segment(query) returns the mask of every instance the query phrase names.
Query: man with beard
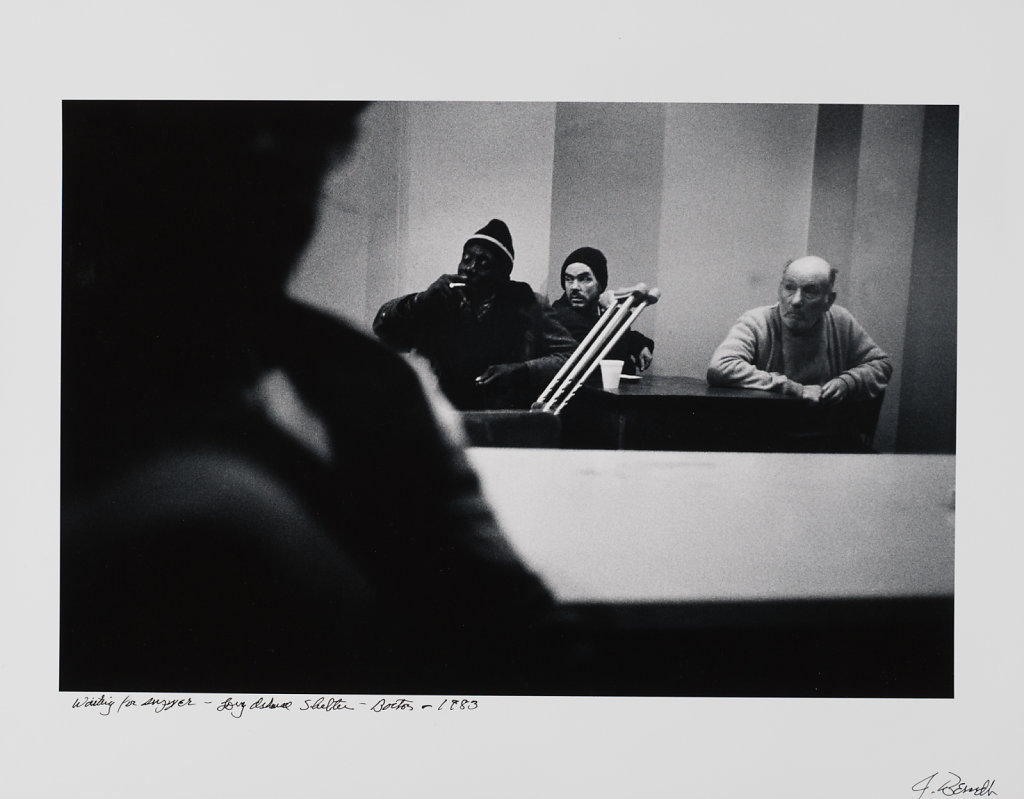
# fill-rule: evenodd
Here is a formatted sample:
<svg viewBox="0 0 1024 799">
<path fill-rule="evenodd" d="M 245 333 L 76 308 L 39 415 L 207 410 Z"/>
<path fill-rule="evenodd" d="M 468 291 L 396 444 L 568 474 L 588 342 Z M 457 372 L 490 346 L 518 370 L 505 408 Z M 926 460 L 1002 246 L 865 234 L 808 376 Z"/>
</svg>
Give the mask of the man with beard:
<svg viewBox="0 0 1024 799">
<path fill-rule="evenodd" d="M 608 281 L 607 259 L 600 250 L 590 247 L 581 247 L 571 253 L 563 262 L 560 281 L 564 294 L 552 304 L 561 322 L 577 342 L 581 342 L 597 322 L 605 308 L 611 305 L 612 301 L 610 294 L 606 292 Z M 626 332 L 610 351 L 608 358 L 623 361 L 623 373 L 635 374 L 648 368 L 652 362 L 654 344 L 653 340 L 636 331 L 631 330 Z"/>
</svg>

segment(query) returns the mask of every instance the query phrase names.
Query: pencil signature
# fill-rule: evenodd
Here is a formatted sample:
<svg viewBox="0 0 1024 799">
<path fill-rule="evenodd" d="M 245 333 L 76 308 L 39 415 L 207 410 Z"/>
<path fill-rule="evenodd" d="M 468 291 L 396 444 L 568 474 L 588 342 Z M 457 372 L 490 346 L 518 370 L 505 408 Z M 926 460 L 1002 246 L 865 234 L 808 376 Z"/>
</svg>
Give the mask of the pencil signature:
<svg viewBox="0 0 1024 799">
<path fill-rule="evenodd" d="M 953 772 L 946 772 L 947 776 L 940 784 L 939 771 L 919 780 L 910 788 L 917 793 L 921 799 L 927 794 L 938 794 L 942 796 L 972 795 L 977 796 L 997 796 L 998 794 L 994 789 L 995 779 L 987 779 L 979 785 L 969 786 L 967 782 L 963 781 L 959 775 Z M 936 787 L 931 786 L 935 783 Z"/>
</svg>

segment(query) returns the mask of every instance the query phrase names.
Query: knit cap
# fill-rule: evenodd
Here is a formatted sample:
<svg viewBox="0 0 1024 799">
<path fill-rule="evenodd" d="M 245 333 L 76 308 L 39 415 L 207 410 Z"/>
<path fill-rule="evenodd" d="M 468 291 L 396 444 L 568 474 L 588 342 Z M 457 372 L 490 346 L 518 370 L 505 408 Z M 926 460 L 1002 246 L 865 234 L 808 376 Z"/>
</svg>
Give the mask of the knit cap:
<svg viewBox="0 0 1024 799">
<path fill-rule="evenodd" d="M 599 250 L 591 247 L 582 247 L 573 251 L 565 260 L 561 268 L 560 280 L 563 290 L 565 285 L 565 274 L 567 267 L 576 264 L 581 264 L 590 268 L 599 285 L 602 292 L 606 289 L 608 281 L 607 262 L 605 255 Z"/>
<path fill-rule="evenodd" d="M 508 258 L 510 272 L 514 261 L 514 250 L 511 236 L 508 226 L 501 219 L 492 219 L 466 241 L 481 240 L 492 245 Z"/>
</svg>

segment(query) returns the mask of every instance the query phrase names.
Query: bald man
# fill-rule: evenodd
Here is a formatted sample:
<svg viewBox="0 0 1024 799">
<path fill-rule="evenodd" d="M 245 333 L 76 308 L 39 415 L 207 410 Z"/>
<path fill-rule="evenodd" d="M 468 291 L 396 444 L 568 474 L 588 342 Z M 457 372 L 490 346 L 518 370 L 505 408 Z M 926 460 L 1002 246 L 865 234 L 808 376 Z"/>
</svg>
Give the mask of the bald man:
<svg viewBox="0 0 1024 799">
<path fill-rule="evenodd" d="M 832 404 L 847 399 L 866 399 L 879 396 L 888 384 L 892 369 L 889 358 L 874 342 L 846 309 L 834 304 L 836 269 L 821 257 L 810 255 L 787 262 L 778 288 L 778 304 L 756 308 L 743 314 L 714 353 L 707 371 L 709 385 L 762 389 L 801 397 L 815 403 Z"/>
</svg>

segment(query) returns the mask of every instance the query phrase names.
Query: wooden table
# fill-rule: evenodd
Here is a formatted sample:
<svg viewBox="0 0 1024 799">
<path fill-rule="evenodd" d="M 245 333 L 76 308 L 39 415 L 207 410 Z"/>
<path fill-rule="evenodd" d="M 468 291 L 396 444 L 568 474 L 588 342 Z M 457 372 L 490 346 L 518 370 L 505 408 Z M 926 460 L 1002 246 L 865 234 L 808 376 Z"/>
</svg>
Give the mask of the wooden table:
<svg viewBox="0 0 1024 799">
<path fill-rule="evenodd" d="M 582 388 L 563 414 L 568 446 L 628 449 L 652 449 L 686 451 L 831 451 L 850 448 L 852 441 L 849 431 L 865 414 L 865 403 L 845 403 L 839 406 L 816 406 L 794 397 L 759 390 L 710 387 L 703 379 L 681 376 L 644 375 L 637 381 L 623 381 L 617 389 L 608 390 L 590 384 Z M 877 415 L 878 403 L 867 410 L 867 415 Z"/>
<path fill-rule="evenodd" d="M 515 548 L 566 605 L 581 611 L 619 665 L 592 687 L 597 694 L 610 685 L 616 693 L 713 695 L 952 696 L 952 603 L 954 580 L 954 456 L 921 456 L 478 449 L 468 451 L 486 493 Z"/>
</svg>

